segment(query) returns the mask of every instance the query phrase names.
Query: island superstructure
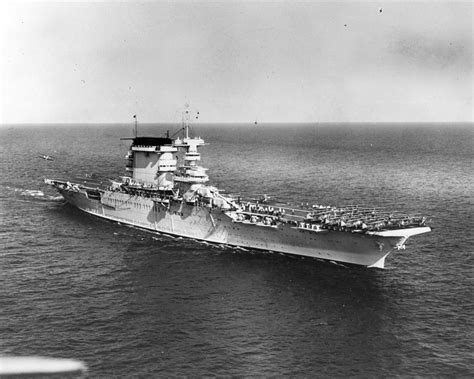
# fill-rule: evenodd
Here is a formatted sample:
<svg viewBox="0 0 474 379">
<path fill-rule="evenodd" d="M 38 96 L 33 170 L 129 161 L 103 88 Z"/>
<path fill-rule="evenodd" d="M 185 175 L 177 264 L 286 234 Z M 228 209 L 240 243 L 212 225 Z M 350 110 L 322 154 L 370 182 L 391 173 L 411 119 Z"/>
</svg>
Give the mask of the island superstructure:
<svg viewBox="0 0 474 379">
<path fill-rule="evenodd" d="M 126 157 L 125 175 L 118 180 L 112 180 L 104 184 L 90 179 L 71 181 L 61 179 L 45 179 L 46 183 L 56 188 L 66 201 L 81 210 L 102 218 L 142 228 L 150 231 L 232 246 L 290 254 L 371 267 L 384 268 L 385 259 L 392 251 L 403 249 L 408 238 L 431 230 L 424 217 L 370 207 L 313 205 L 304 209 L 272 204 L 265 197 L 260 201 L 245 200 L 224 195 L 216 188 L 207 184 L 209 180 L 206 169 L 199 165 L 201 157 L 198 149 L 206 144 L 202 138 L 189 136 L 189 120 L 184 120 L 179 137 L 170 137 L 169 133 L 161 137 L 140 137 L 135 134 Z"/>
</svg>

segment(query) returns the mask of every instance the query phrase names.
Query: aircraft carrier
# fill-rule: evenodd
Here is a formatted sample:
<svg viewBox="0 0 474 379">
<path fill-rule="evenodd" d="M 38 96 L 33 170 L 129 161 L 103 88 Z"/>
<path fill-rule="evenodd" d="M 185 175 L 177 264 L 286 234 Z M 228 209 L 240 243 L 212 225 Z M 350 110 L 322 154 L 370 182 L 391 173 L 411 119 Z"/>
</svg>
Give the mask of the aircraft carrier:
<svg viewBox="0 0 474 379">
<path fill-rule="evenodd" d="M 160 233 L 185 237 L 208 242 L 315 258 L 337 262 L 373 267 L 383 268 L 387 257 L 391 252 L 405 248 L 405 244 L 409 237 L 431 231 L 425 217 L 377 208 L 352 205 L 339 207 L 316 204 L 305 207 L 282 206 L 271 202 L 265 197 L 259 200 L 248 200 L 224 195 L 216 188 L 207 184 L 209 180 L 206 169 L 198 164 L 201 158 L 198 148 L 206 144 L 202 138 L 189 136 L 189 119 L 184 119 L 178 136 L 146 137 L 137 136 L 135 120 L 135 137 L 131 138 L 131 145 L 126 157 L 125 176 L 106 182 L 99 182 L 89 178 L 82 180 L 44 179 L 46 183 L 57 189 L 67 202 L 85 212 L 106 219 Z"/>
</svg>

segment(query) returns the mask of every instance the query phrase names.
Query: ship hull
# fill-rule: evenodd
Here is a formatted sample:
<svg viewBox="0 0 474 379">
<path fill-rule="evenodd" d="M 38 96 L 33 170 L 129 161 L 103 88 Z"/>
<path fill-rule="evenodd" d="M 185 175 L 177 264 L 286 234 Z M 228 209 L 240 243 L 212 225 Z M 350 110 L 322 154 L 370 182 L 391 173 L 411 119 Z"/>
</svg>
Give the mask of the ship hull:
<svg viewBox="0 0 474 379">
<path fill-rule="evenodd" d="M 232 212 L 205 206 L 198 206 L 184 202 L 161 203 L 146 197 L 134 196 L 125 193 L 109 191 L 102 192 L 100 198 L 94 199 L 85 190 L 74 190 L 56 187 L 67 202 L 85 212 L 106 219 L 142 228 L 150 231 L 191 238 L 209 242 L 315 258 L 370 267 L 384 267 L 385 258 L 393 251 L 404 247 L 408 235 L 393 233 L 389 235 L 383 235 L 323 229 L 317 230 L 309 230 L 296 227 L 288 222 L 277 225 L 259 225 L 248 222 L 237 222 L 232 216 Z"/>
</svg>

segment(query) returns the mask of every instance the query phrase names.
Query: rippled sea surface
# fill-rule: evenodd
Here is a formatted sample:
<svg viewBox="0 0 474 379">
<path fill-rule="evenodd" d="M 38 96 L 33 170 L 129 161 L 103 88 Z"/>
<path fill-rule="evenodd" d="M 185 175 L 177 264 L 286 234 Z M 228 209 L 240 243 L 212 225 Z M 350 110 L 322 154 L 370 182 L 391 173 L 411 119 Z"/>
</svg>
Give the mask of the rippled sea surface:
<svg viewBox="0 0 474 379">
<path fill-rule="evenodd" d="M 385 270 L 350 267 L 317 261 L 212 245 L 150 233 L 94 218 L 65 204 L 60 196 L 43 184 L 43 178 L 77 177 L 89 173 L 113 177 L 123 174 L 129 142 L 118 139 L 132 135 L 130 125 L 29 125 L 0 127 L 0 354 L 7 355 L 37 355 L 81 359 L 88 365 L 90 377 L 171 376 L 284 376 L 299 377 L 322 376 L 474 376 L 473 341 L 474 317 L 473 286 L 473 125 L 417 125 L 413 124 L 345 125 L 195 125 L 195 133 L 211 144 L 202 149 L 203 165 L 208 168 L 212 184 L 229 193 L 250 196 L 265 194 L 290 204 L 312 203 L 372 205 L 425 214 L 431 221 L 433 232 L 410 239 L 405 250 L 389 255 Z M 174 125 L 141 126 L 140 135 L 161 135 Z M 44 161 L 39 154 L 52 154 L 56 160 Z"/>
</svg>

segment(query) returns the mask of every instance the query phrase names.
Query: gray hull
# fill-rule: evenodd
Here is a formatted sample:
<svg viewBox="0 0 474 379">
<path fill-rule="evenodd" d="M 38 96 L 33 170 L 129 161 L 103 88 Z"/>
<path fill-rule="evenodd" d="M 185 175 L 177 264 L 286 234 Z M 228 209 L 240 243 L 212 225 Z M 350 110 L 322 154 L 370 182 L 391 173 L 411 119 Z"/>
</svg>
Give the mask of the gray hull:
<svg viewBox="0 0 474 379">
<path fill-rule="evenodd" d="M 184 202 L 160 203 L 145 197 L 133 196 L 119 192 L 103 191 L 100 200 L 89 197 L 85 191 L 57 188 L 67 202 L 84 211 L 99 217 L 131 225 L 153 231 L 211 242 L 283 253 L 372 267 L 383 268 L 386 256 L 395 249 L 403 248 L 409 236 L 425 232 L 411 230 L 410 234 L 396 233 L 382 235 L 324 229 L 318 230 L 310 230 L 296 227 L 288 222 L 277 225 L 260 225 L 248 222 L 235 221 L 231 211 L 188 204 Z"/>
</svg>

